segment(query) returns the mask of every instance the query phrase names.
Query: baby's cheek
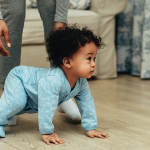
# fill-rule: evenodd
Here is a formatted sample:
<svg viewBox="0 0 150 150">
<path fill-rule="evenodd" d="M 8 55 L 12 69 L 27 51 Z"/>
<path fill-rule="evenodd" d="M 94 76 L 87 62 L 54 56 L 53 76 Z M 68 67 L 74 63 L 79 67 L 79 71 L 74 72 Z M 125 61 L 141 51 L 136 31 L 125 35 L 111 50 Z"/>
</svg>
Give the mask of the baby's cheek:
<svg viewBox="0 0 150 150">
<path fill-rule="evenodd" d="M 85 66 L 81 66 L 80 69 L 82 73 L 89 73 L 91 68 L 90 67 L 89 65 L 83 65 Z"/>
</svg>

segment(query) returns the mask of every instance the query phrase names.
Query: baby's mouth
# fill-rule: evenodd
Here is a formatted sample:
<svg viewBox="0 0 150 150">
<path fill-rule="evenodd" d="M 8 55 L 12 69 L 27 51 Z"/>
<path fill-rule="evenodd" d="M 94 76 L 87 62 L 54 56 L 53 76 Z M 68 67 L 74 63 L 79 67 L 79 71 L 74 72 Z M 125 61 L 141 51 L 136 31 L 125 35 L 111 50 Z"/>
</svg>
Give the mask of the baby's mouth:
<svg viewBox="0 0 150 150">
<path fill-rule="evenodd" d="M 92 73 L 94 73 L 94 69 L 93 71 L 89 71 Z"/>
</svg>

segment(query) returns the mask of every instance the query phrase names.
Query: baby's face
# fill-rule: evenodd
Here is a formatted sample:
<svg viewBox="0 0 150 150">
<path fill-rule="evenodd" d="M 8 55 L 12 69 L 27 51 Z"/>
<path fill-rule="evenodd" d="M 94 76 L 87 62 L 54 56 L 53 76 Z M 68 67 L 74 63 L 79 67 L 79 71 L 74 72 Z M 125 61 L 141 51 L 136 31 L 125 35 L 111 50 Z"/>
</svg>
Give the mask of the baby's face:
<svg viewBox="0 0 150 150">
<path fill-rule="evenodd" d="M 97 52 L 97 47 L 92 41 L 91 43 L 87 43 L 85 46 L 80 48 L 73 56 L 71 60 L 72 70 L 73 71 L 75 76 L 79 78 L 90 78 L 92 75 L 94 73 L 96 64 L 95 65 L 95 60 Z"/>
</svg>

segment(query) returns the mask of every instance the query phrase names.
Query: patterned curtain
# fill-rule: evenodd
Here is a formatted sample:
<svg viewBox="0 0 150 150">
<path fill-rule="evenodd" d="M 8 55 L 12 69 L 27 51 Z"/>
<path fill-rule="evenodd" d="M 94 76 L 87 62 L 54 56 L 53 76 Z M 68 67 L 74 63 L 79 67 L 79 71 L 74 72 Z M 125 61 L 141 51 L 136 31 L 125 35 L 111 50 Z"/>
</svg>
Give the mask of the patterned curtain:
<svg viewBox="0 0 150 150">
<path fill-rule="evenodd" d="M 123 13 L 119 14 L 116 18 L 116 40 L 117 60 L 117 71 L 120 72 L 130 72 L 132 75 L 139 76 L 143 79 L 150 79 L 150 0 L 128 0 L 128 2 L 126 8 Z"/>
</svg>

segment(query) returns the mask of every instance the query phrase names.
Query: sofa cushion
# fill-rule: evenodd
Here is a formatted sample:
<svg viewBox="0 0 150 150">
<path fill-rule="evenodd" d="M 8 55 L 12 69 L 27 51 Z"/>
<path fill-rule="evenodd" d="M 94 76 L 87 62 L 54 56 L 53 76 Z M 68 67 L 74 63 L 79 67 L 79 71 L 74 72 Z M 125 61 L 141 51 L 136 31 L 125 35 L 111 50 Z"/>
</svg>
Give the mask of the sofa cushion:
<svg viewBox="0 0 150 150">
<path fill-rule="evenodd" d="M 90 8 L 91 0 L 77 0 L 79 1 L 75 0 L 70 0 L 69 5 L 69 9 L 73 9 L 84 10 Z"/>
<path fill-rule="evenodd" d="M 69 9 L 68 14 L 68 24 L 73 24 L 78 23 L 76 24 L 83 26 L 81 27 L 86 26 L 90 28 L 90 29 L 96 33 L 98 33 L 99 25 L 99 15 L 96 13 L 90 10 L 77 10 Z"/>
<path fill-rule="evenodd" d="M 25 21 L 30 21 L 41 20 L 40 13 L 39 15 L 38 9 L 26 9 L 26 14 Z"/>
<path fill-rule="evenodd" d="M 90 8 L 91 2 L 91 0 L 77 0 L 79 1 L 75 0 L 70 0 L 69 3 L 69 9 L 81 9 L 82 10 Z M 30 9 L 31 8 L 37 8 L 37 1 L 35 0 L 26 0 L 26 8 Z"/>
<path fill-rule="evenodd" d="M 26 8 L 30 9 L 31 8 L 37 8 L 37 1 L 35 0 L 26 0 Z"/>
<path fill-rule="evenodd" d="M 26 9 L 26 15 L 24 27 L 23 34 L 23 40 L 22 44 L 37 44 L 44 43 L 44 32 L 42 20 L 41 21 L 40 15 L 37 9 Z M 77 10 L 69 9 L 68 12 L 68 24 L 72 24 L 76 23 L 79 25 L 83 26 L 87 26 L 93 31 L 98 34 L 99 20 L 98 14 L 90 10 Z"/>
</svg>

